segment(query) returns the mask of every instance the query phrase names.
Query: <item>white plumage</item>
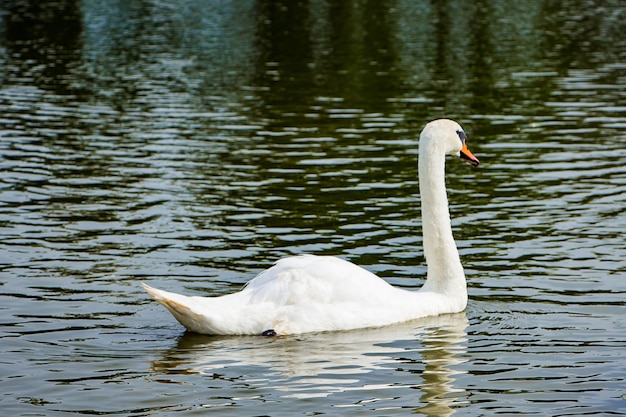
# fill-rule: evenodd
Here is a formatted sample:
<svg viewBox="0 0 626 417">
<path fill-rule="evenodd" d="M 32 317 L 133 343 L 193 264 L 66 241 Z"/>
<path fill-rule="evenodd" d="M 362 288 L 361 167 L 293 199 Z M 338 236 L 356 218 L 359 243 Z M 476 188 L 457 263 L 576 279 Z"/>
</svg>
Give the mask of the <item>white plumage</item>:
<svg viewBox="0 0 626 417">
<path fill-rule="evenodd" d="M 282 259 L 250 281 L 241 291 L 218 297 L 186 296 L 156 289 L 142 283 L 150 295 L 169 310 L 179 322 L 189 330 L 197 333 L 226 335 L 291 334 L 382 326 L 427 316 L 458 312 L 465 309 L 467 302 L 466 281 L 451 231 L 444 177 L 446 154 L 457 155 L 477 166 L 479 160 L 467 149 L 465 133 L 456 122 L 444 118 L 427 124 L 420 137 L 419 173 L 425 255 L 428 267 L 427 281 L 419 291 L 409 291 L 394 287 L 372 273 L 354 264 L 336 257 L 304 255 Z"/>
</svg>

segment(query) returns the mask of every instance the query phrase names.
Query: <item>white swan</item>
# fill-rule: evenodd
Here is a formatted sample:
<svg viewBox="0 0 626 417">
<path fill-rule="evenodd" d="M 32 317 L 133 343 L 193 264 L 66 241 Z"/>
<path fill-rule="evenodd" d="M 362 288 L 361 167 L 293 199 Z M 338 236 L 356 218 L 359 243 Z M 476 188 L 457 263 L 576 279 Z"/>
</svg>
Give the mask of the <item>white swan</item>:
<svg viewBox="0 0 626 417">
<path fill-rule="evenodd" d="M 473 165 L 479 165 L 479 160 L 467 149 L 465 133 L 459 124 L 451 120 L 441 119 L 427 123 L 420 136 L 419 181 L 422 211 L 423 244 L 428 269 L 426 282 L 419 291 L 410 291 L 394 287 L 372 273 L 352 263 L 335 257 L 304 255 L 282 259 L 250 281 L 240 292 L 217 297 L 186 296 L 159 290 L 142 283 L 146 291 L 157 301 L 167 308 L 180 323 L 190 331 L 207 334 L 232 335 L 280 335 L 322 331 L 343 330 L 387 325 L 427 316 L 464 311 L 467 304 L 467 288 L 464 272 L 452 234 L 444 179 L 446 154 L 460 156 Z"/>
</svg>

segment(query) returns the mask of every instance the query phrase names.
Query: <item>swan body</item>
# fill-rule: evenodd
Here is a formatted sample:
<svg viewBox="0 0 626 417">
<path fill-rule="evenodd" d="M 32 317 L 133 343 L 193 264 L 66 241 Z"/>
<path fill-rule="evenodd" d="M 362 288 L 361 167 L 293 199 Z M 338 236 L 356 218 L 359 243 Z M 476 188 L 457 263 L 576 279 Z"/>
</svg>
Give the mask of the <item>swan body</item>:
<svg viewBox="0 0 626 417">
<path fill-rule="evenodd" d="M 328 256 L 301 255 L 282 259 L 247 283 L 241 291 L 218 297 L 186 296 L 161 290 L 142 284 L 148 293 L 171 312 L 174 317 L 189 331 L 206 334 L 229 335 L 278 335 L 374 327 L 402 322 L 423 317 L 463 311 L 467 304 L 467 289 L 465 277 L 451 229 L 444 175 L 446 154 L 460 156 L 476 166 L 480 162 L 466 147 L 466 136 L 460 125 L 449 119 L 439 119 L 427 124 L 420 135 L 419 182 L 422 205 L 422 220 L 424 251 L 428 269 L 426 283 L 418 291 L 410 291 L 394 287 L 372 273 L 346 260 Z"/>
</svg>

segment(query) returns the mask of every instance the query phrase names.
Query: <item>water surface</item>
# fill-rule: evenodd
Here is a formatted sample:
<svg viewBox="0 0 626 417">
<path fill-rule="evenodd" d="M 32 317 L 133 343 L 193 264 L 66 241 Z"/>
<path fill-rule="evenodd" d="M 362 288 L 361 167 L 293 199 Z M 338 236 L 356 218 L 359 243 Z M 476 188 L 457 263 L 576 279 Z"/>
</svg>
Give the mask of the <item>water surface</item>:
<svg viewBox="0 0 626 417">
<path fill-rule="evenodd" d="M 311 1 L 299 4 L 259 1 L 14 1 L 0 6 L 0 293 L 2 353 L 0 408 L 10 415 L 224 415 L 570 415 L 620 415 L 626 413 L 624 297 L 626 204 L 626 83 L 624 11 L 619 2 L 555 4 L 548 2 Z M 232 292 L 280 257 L 304 253 L 335 254 L 365 267 L 395 285 L 418 289 L 426 272 L 423 258 L 417 177 L 418 133 L 426 121 L 439 117 L 453 117 L 466 128 L 471 149 L 483 162 L 476 169 L 451 158 L 447 164 L 447 181 L 454 232 L 468 278 L 470 302 L 466 312 L 384 328 L 268 339 L 257 337 L 224 338 L 188 334 L 140 289 L 140 282 L 187 294 L 218 295 Z"/>
</svg>

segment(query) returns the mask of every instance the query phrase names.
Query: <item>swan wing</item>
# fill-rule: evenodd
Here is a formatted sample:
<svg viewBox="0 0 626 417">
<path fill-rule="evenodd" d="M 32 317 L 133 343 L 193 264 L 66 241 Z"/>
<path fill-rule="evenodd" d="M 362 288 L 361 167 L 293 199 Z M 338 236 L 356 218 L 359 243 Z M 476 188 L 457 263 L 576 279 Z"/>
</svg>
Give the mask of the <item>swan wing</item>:
<svg viewBox="0 0 626 417">
<path fill-rule="evenodd" d="M 382 311 L 393 311 L 390 301 L 397 301 L 397 290 L 374 274 L 350 262 L 334 257 L 302 255 L 280 260 L 270 268 L 262 272 L 245 286 L 242 291 L 218 297 L 187 296 L 156 289 L 143 284 L 145 290 L 157 301 L 167 308 L 178 321 L 190 331 L 207 334 L 259 334 L 272 328 L 277 334 L 286 334 L 365 327 L 379 324 Z"/>
<path fill-rule="evenodd" d="M 278 306 L 310 304 L 310 303 L 331 304 L 354 302 L 366 304 L 368 299 L 375 299 L 393 288 L 386 282 L 374 274 L 348 261 L 336 257 L 307 255 L 301 255 L 283 259 L 279 261 L 272 267 L 264 271 L 246 285 L 244 292 L 250 295 L 250 303 L 271 302 Z"/>
</svg>

